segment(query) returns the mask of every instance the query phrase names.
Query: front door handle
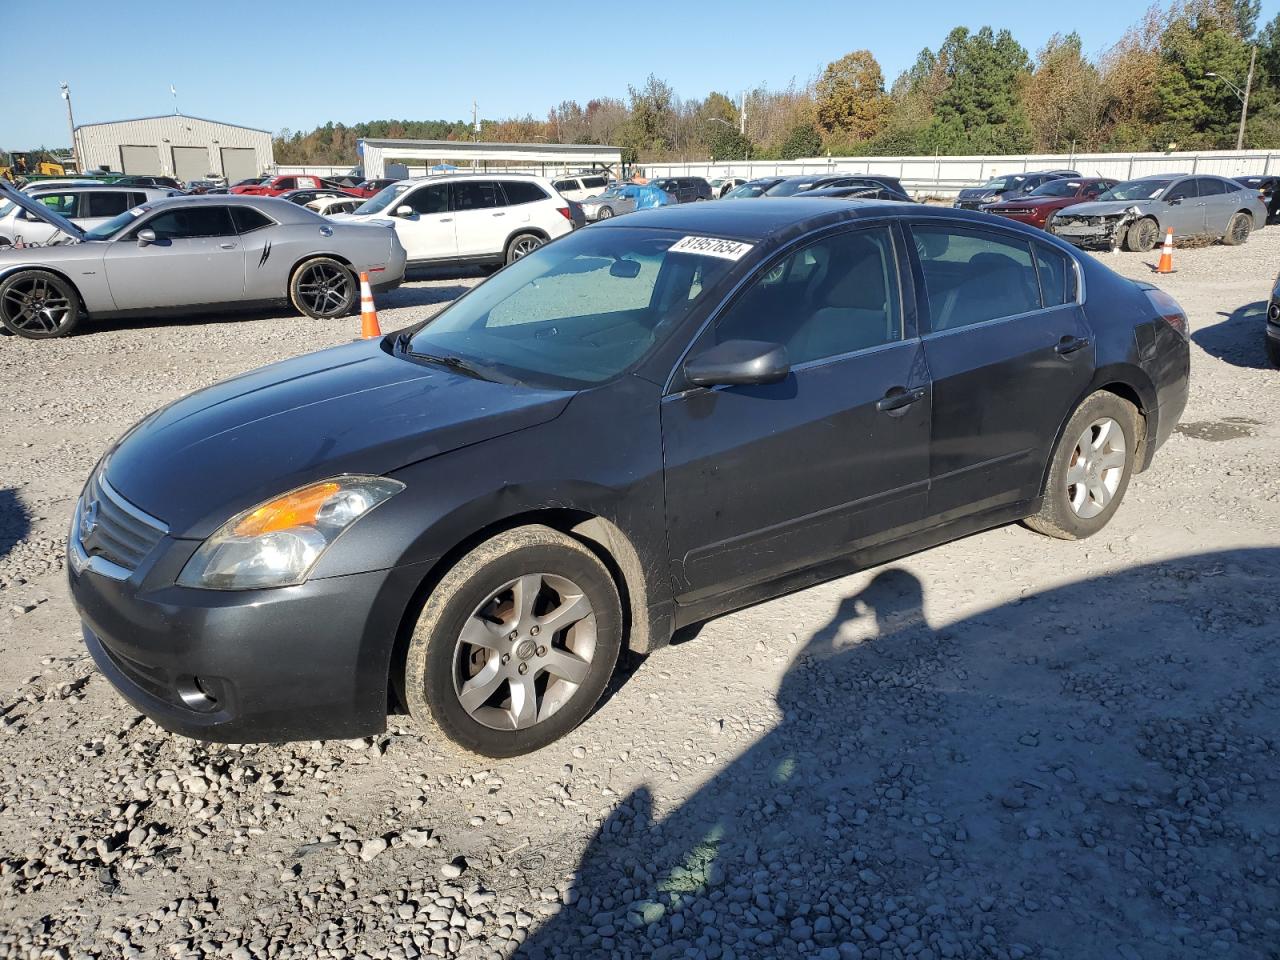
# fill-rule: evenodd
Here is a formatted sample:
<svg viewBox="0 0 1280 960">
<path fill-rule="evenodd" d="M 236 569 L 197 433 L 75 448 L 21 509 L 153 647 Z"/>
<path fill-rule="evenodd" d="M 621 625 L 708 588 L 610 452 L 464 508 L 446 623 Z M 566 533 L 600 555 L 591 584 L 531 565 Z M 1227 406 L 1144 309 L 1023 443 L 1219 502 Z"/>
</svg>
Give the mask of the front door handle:
<svg viewBox="0 0 1280 960">
<path fill-rule="evenodd" d="M 894 386 L 876 403 L 876 409 L 881 412 L 892 413 L 899 411 L 905 411 L 906 408 L 922 399 L 927 391 L 923 388 L 909 390 L 900 386 Z"/>
<path fill-rule="evenodd" d="M 1055 352 L 1062 357 L 1069 357 L 1084 349 L 1090 345 L 1091 341 L 1089 338 L 1078 338 L 1068 335 L 1063 337 L 1055 347 Z"/>
<path fill-rule="evenodd" d="M 505 216 L 505 212 L 496 212 L 492 214 L 492 216 L 497 217 Z"/>
<path fill-rule="evenodd" d="M 237 244 L 235 243 L 220 243 L 220 248 L 224 250 L 232 250 L 236 248 Z"/>
</svg>

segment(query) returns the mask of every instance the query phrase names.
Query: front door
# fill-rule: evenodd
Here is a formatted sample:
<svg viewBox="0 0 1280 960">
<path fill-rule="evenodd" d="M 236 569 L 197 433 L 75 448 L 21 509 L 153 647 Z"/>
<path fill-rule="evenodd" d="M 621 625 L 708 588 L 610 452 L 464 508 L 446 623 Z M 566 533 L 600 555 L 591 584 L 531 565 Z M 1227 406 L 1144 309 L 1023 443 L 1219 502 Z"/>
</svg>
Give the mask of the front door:
<svg viewBox="0 0 1280 960">
<path fill-rule="evenodd" d="M 225 303 L 241 300 L 244 295 L 244 252 L 227 206 L 204 204 L 164 209 L 139 223 L 122 238 L 112 242 L 104 257 L 104 267 L 113 298 L 119 310 Z M 154 231 L 156 241 L 142 246 L 136 237 L 143 230 Z"/>
<path fill-rule="evenodd" d="M 1199 195 L 1205 214 L 1205 229 L 1208 236 L 1219 237 L 1225 234 L 1230 219 L 1239 208 L 1237 201 L 1238 195 L 1234 191 L 1229 193 L 1227 183 L 1219 178 L 1201 177 L 1198 181 Z"/>
<path fill-rule="evenodd" d="M 923 345 L 933 380 L 933 411 L 930 513 L 940 521 L 1037 497 L 1047 461 L 1060 427 L 1093 378 L 1095 348 L 1077 299 L 1075 265 L 1064 252 L 1015 234 L 965 225 L 925 223 L 912 224 L 913 247 L 925 281 L 928 323 Z"/>
<path fill-rule="evenodd" d="M 455 180 L 452 185 L 459 257 L 479 257 L 503 253 L 506 240 L 516 227 L 512 212 L 506 205 L 505 197 L 495 180 Z"/>
<path fill-rule="evenodd" d="M 1198 196 L 1197 178 L 1187 178 L 1172 185 L 1164 198 L 1164 210 L 1160 217 L 1162 229 L 1166 227 L 1173 227 L 1175 237 L 1189 237 L 1202 235 L 1205 231 L 1205 209 L 1204 200 Z"/>
<path fill-rule="evenodd" d="M 447 184 L 434 184 L 419 187 L 393 200 L 390 209 L 394 216 L 395 230 L 410 262 L 452 258 L 457 255 L 457 247 L 454 216 L 449 206 L 449 188 Z M 404 206 L 410 207 L 413 211 L 409 216 L 400 216 L 398 211 Z"/>
<path fill-rule="evenodd" d="M 782 343 L 793 367 L 787 379 L 770 385 L 699 388 L 678 382 L 661 407 L 672 578 L 679 601 L 691 602 L 782 574 L 890 537 L 923 518 L 927 500 L 930 385 L 922 345 L 911 325 L 905 325 L 898 264 L 899 236 L 890 226 L 874 226 L 828 235 L 766 266 L 692 347 L 691 355 L 727 339 Z"/>
</svg>

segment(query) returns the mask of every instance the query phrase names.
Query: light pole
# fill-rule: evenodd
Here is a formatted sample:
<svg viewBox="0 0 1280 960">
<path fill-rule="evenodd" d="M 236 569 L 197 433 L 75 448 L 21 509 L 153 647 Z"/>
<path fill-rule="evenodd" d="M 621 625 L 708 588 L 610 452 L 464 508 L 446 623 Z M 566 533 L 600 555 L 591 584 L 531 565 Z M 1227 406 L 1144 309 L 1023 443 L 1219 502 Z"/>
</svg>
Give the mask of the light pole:
<svg viewBox="0 0 1280 960">
<path fill-rule="evenodd" d="M 1230 88 L 1242 104 L 1237 139 L 1236 150 L 1242 150 L 1243 146 L 1251 88 L 1256 62 L 1256 45 L 1251 50 L 1251 57 L 1245 85 L 1243 91 L 1228 79 L 1214 72 L 1207 72 L 1205 76 L 1219 79 Z"/>
<path fill-rule="evenodd" d="M 79 158 L 75 134 L 75 130 L 69 86 L 67 82 L 60 82 L 61 96 L 66 103 L 69 131 L 71 139 L 70 146 L 73 160 L 77 173 L 83 173 Z"/>
</svg>

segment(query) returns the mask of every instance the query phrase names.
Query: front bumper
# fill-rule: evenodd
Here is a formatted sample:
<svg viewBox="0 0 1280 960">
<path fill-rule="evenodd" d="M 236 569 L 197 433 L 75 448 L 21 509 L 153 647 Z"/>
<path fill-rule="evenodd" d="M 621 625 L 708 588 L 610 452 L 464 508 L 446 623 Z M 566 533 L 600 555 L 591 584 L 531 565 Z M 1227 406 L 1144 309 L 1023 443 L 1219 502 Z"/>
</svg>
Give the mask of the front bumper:
<svg viewBox="0 0 1280 960">
<path fill-rule="evenodd" d="M 167 585 L 148 590 L 129 579 L 121 581 L 86 568 L 79 573 L 68 563 L 70 590 L 82 620 L 85 644 L 101 672 L 131 704 L 167 730 L 197 739 L 227 742 L 251 742 L 347 738 L 376 734 L 385 728 L 390 658 L 405 614 L 425 573 L 425 564 L 310 581 L 294 587 L 247 591 L 209 591 Z"/>
<path fill-rule="evenodd" d="M 1132 218 L 1128 217 L 1110 217 L 1099 223 L 1079 223 L 1054 217 L 1049 225 L 1055 235 L 1079 247 L 1098 246 L 1114 246 L 1121 240 Z"/>
<path fill-rule="evenodd" d="M 998 202 L 996 198 L 990 197 L 975 199 L 958 199 L 954 201 L 952 208 L 972 210 L 980 210 L 983 206 L 994 202 Z"/>
</svg>

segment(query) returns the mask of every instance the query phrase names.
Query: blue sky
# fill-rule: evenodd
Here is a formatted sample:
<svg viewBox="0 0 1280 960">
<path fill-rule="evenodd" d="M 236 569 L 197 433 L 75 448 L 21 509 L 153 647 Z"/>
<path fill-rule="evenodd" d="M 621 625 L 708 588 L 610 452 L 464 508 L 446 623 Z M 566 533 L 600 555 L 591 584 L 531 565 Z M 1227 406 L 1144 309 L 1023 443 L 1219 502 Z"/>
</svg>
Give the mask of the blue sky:
<svg viewBox="0 0 1280 960">
<path fill-rule="evenodd" d="M 842 54 L 865 46 L 877 55 L 889 84 L 924 46 L 936 49 L 952 26 L 1007 28 L 1033 54 L 1053 32 L 1077 30 L 1092 54 L 1111 44 L 1145 10 L 1148 0 L 1077 0 L 1065 5 L 1022 0 L 916 0 L 897 4 L 786 0 L 626 5 L 622 16 L 608 3 L 512 3 L 341 2 L 158 4 L 69 0 L 54 7 L 25 0 L 0 0 L 6 56 L 0 87 L 0 147 L 14 149 L 69 143 L 58 81 L 70 82 L 77 122 L 103 121 L 172 112 L 171 82 L 183 113 L 271 130 L 311 128 L 329 120 L 351 123 L 375 119 L 469 118 L 473 96 L 487 119 L 531 113 L 539 117 L 561 100 L 624 95 L 653 71 L 686 97 L 805 81 Z M 1280 0 L 1263 0 L 1262 23 L 1276 15 Z"/>
</svg>

